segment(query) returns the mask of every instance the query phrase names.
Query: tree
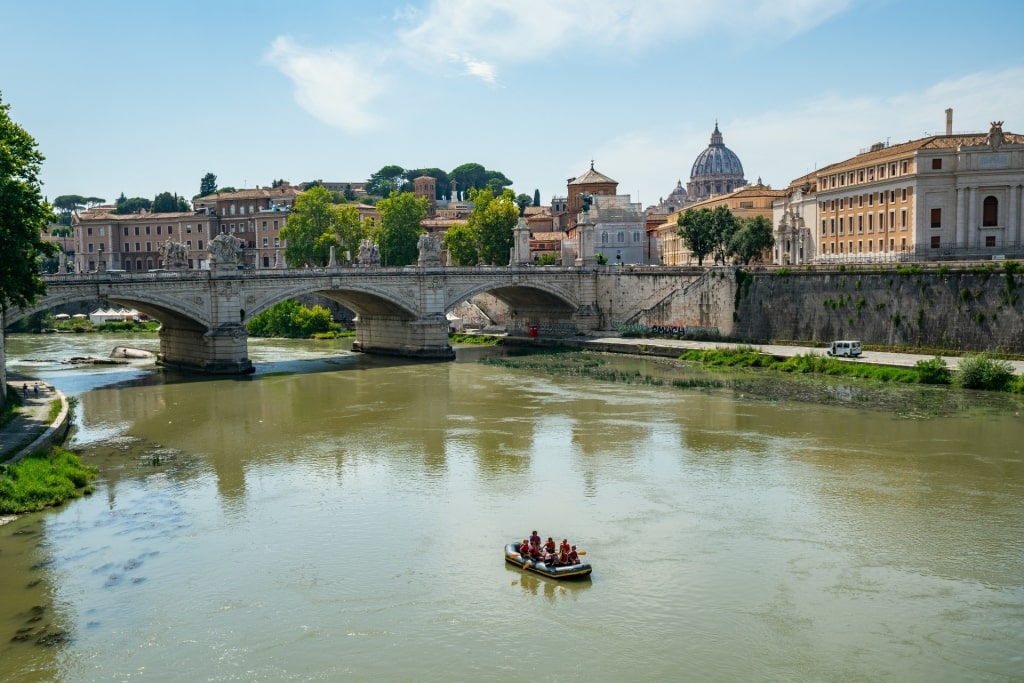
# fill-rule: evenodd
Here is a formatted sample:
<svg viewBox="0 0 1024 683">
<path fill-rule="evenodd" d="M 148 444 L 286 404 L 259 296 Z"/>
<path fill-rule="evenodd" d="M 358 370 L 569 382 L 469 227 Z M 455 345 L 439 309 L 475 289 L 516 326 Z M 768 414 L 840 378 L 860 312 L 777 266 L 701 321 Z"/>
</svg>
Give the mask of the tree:
<svg viewBox="0 0 1024 683">
<path fill-rule="evenodd" d="M 60 212 L 60 217 L 59 222 L 63 225 L 71 226 L 73 215 L 85 207 L 87 201 L 85 197 L 78 195 L 62 195 L 55 198 L 52 205 Z"/>
<path fill-rule="evenodd" d="M 689 251 L 697 258 L 699 267 L 703 265 L 703 259 L 714 251 L 715 237 L 711 210 L 706 208 L 700 209 L 690 209 L 681 214 L 677 220 L 678 234 Z"/>
<path fill-rule="evenodd" d="M 356 196 L 351 184 L 346 184 L 343 194 L 346 201 L 355 201 Z"/>
<path fill-rule="evenodd" d="M 217 192 L 217 176 L 211 172 L 208 172 L 202 177 L 198 196 L 201 197 L 207 196 Z"/>
<path fill-rule="evenodd" d="M 294 205 L 280 234 L 281 238 L 286 241 L 284 256 L 286 262 L 290 267 L 315 266 L 324 266 L 328 262 L 330 246 L 338 246 L 338 241 L 334 234 L 337 212 L 329 191 L 320 185 L 303 192 L 296 197 Z"/>
<path fill-rule="evenodd" d="M 537 207 L 541 207 L 541 202 L 539 189 L 535 189 L 532 206 Z"/>
<path fill-rule="evenodd" d="M 715 263 L 726 264 L 729 248 L 734 236 L 739 229 L 740 223 L 727 206 L 721 205 L 714 208 L 711 216 L 714 238 L 714 255 Z"/>
<path fill-rule="evenodd" d="M 426 199 L 415 197 L 410 191 L 401 193 L 392 193 L 389 197 L 378 202 L 376 206 L 380 215 L 380 224 L 374 232 L 375 239 L 380 249 L 381 262 L 383 266 L 399 266 L 410 265 L 416 262 L 418 256 L 417 245 L 419 235 L 422 231 L 421 222 L 426 217 L 428 204 Z"/>
<path fill-rule="evenodd" d="M 774 245 L 773 229 L 770 220 L 763 216 L 757 215 L 741 221 L 741 226 L 732 237 L 729 246 L 729 254 L 736 257 L 745 267 L 751 260 L 759 260 L 767 250 L 771 249 Z"/>
<path fill-rule="evenodd" d="M 366 235 L 366 229 L 360 217 L 358 209 L 354 206 L 334 206 L 335 215 L 334 234 L 338 241 L 339 246 L 348 250 L 350 258 L 357 253 L 359 244 Z"/>
<path fill-rule="evenodd" d="M 525 208 L 531 205 L 531 198 L 527 195 L 521 193 L 515 197 L 515 202 L 519 208 L 519 212 L 520 216 L 525 215 Z"/>
<path fill-rule="evenodd" d="M 51 256 L 59 250 L 56 244 L 43 242 L 41 236 L 47 225 L 55 220 L 56 215 L 42 197 L 38 175 L 44 158 L 38 150 L 35 140 L 9 117 L 9 105 L 4 104 L 0 96 L 0 243 L 2 250 L 0 261 L 0 311 L 5 311 L 10 304 L 22 308 L 34 302 L 37 296 L 45 293 L 45 285 L 40 276 L 40 256 Z"/>
<path fill-rule="evenodd" d="M 191 210 L 189 204 L 184 198 L 169 192 L 164 192 L 159 194 L 155 197 L 151 207 L 152 213 L 163 213 L 186 212 Z"/>
<path fill-rule="evenodd" d="M 504 187 L 512 185 L 512 181 L 501 172 L 490 170 L 477 163 L 466 163 L 452 170 L 449 176 L 456 181 L 458 189 L 462 192 L 464 197 L 469 197 L 469 190 L 490 188 L 495 196 L 500 195 Z"/>
<path fill-rule="evenodd" d="M 283 186 L 288 184 L 284 179 L 277 179 L 272 181 L 271 187 L 275 189 Z"/>
<path fill-rule="evenodd" d="M 394 192 L 404 192 L 410 190 L 406 186 L 408 182 L 405 171 L 402 167 L 395 165 L 386 165 L 370 176 L 365 186 L 367 193 L 373 195 L 381 197 L 387 197 Z"/>
<path fill-rule="evenodd" d="M 152 202 L 148 199 L 140 197 L 128 198 L 122 192 L 116 203 L 116 208 L 114 213 L 122 215 L 137 213 L 143 210 L 150 210 L 152 207 Z"/>
<path fill-rule="evenodd" d="M 443 239 L 443 244 L 449 255 L 449 261 L 452 265 L 467 266 L 476 266 L 479 262 L 479 251 L 477 247 L 477 234 L 475 229 L 466 223 L 456 223 L 447 230 Z"/>
<path fill-rule="evenodd" d="M 484 263 L 495 265 L 508 265 L 513 241 L 513 230 L 518 222 L 519 210 L 512 190 L 506 189 L 497 197 L 493 196 L 491 188 L 480 190 L 470 190 L 470 198 L 474 203 L 474 209 L 469 218 L 469 224 L 476 232 L 480 260 Z"/>
</svg>

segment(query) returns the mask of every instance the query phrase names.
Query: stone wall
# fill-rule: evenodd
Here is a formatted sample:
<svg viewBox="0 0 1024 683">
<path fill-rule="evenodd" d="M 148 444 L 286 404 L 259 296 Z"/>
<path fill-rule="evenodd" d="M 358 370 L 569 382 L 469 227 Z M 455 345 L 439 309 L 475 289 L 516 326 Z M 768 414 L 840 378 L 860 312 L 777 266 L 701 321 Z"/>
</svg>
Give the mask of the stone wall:
<svg viewBox="0 0 1024 683">
<path fill-rule="evenodd" d="M 924 269 L 914 267 L 817 272 L 780 270 L 748 273 L 720 282 L 733 291 L 736 303 L 732 336 L 753 341 L 786 340 L 825 342 L 836 339 L 859 339 L 865 344 L 895 347 L 910 347 L 963 351 L 1001 351 L 1024 354 L 1024 305 L 1019 295 L 1024 288 L 1024 277 L 1001 268 L 976 266 L 959 268 L 944 267 Z"/>
</svg>

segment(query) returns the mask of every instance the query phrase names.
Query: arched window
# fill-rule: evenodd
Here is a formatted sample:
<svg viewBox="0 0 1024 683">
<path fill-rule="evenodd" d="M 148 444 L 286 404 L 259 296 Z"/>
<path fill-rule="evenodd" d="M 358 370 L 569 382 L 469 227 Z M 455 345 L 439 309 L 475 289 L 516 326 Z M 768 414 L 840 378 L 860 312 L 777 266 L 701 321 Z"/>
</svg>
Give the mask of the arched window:
<svg viewBox="0 0 1024 683">
<path fill-rule="evenodd" d="M 983 218 L 982 225 L 987 227 L 990 226 L 998 226 L 998 201 L 996 197 L 990 195 L 985 198 L 983 202 Z"/>
</svg>

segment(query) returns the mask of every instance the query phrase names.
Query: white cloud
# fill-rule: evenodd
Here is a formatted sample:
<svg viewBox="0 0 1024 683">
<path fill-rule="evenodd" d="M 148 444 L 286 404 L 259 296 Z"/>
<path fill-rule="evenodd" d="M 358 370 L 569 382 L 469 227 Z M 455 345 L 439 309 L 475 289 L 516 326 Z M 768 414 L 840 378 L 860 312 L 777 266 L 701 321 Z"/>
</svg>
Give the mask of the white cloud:
<svg viewBox="0 0 1024 683">
<path fill-rule="evenodd" d="M 493 82 L 498 64 L 538 60 L 559 51 L 613 48 L 619 50 L 655 49 L 659 43 L 702 34 L 712 28 L 731 34 L 772 35 L 776 41 L 803 32 L 845 10 L 850 0 L 647 0 L 643 3 L 625 4 L 617 0 L 434 0 L 425 12 L 401 15 L 404 20 L 418 23 L 398 35 L 404 45 L 415 54 L 442 61 L 461 54 L 460 61 L 489 64 L 486 70 L 466 70 L 470 74 Z"/>
<path fill-rule="evenodd" d="M 324 123 L 354 133 L 378 127 L 379 121 L 371 108 L 373 101 L 387 90 L 387 81 L 381 74 L 373 72 L 354 52 L 337 49 L 314 50 L 297 45 L 289 37 L 278 37 L 273 43 L 265 58 L 293 82 L 296 102 L 305 110 Z"/>
</svg>

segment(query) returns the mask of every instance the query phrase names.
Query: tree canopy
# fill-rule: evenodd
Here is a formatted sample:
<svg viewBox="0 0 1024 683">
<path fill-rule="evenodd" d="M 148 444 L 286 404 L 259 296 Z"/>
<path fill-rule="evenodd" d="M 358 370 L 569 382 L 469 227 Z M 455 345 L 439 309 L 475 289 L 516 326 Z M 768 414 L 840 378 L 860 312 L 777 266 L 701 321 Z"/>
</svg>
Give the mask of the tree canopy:
<svg viewBox="0 0 1024 683">
<path fill-rule="evenodd" d="M 217 176 L 211 172 L 207 172 L 201 179 L 199 194 L 196 196 L 201 197 L 207 196 L 217 192 Z"/>
<path fill-rule="evenodd" d="M 152 207 L 152 203 L 149 199 L 141 197 L 128 198 L 122 193 L 116 201 L 116 207 L 114 213 L 122 215 L 137 213 L 143 210 L 149 211 Z"/>
<path fill-rule="evenodd" d="M 86 197 L 79 195 L 61 195 L 54 199 L 53 206 L 59 211 L 60 215 L 59 222 L 63 225 L 71 226 L 73 215 L 85 208 L 104 203 L 105 199 L 97 197 Z"/>
<path fill-rule="evenodd" d="M 334 234 L 335 224 L 338 218 L 337 210 L 332 201 L 331 193 L 320 184 L 297 196 L 280 235 L 287 243 L 284 253 L 285 263 L 294 268 L 305 266 L 323 266 L 328 264 L 331 246 L 340 247 L 340 242 Z"/>
<path fill-rule="evenodd" d="M 770 220 L 764 216 L 756 215 L 741 221 L 740 226 L 731 239 L 728 252 L 744 265 L 748 265 L 752 261 L 759 260 L 766 252 L 774 246 L 773 228 Z"/>
<path fill-rule="evenodd" d="M 508 265 L 514 240 L 513 231 L 520 215 L 520 206 L 512 190 L 507 188 L 496 197 L 490 188 L 469 191 L 469 198 L 474 204 L 474 209 L 466 224 L 452 226 L 445 235 L 444 244 L 452 264 L 467 266 L 482 263 L 493 265 Z"/>
<path fill-rule="evenodd" d="M 169 192 L 162 192 L 155 197 L 151 207 L 152 213 L 162 213 L 189 212 L 191 208 L 188 201 L 183 198 Z"/>
<path fill-rule="evenodd" d="M 679 218 L 677 222 L 679 226 L 678 233 L 686 246 L 698 260 L 698 265 L 702 265 L 705 256 L 712 255 L 715 263 L 725 264 L 727 257 L 731 255 L 730 248 L 733 238 L 739 227 L 739 222 L 728 207 L 722 205 L 712 209 L 704 208 L 687 210 Z"/>
<path fill-rule="evenodd" d="M 374 231 L 374 236 L 380 251 L 382 266 L 402 266 L 414 264 L 418 257 L 417 246 L 419 235 L 422 231 L 421 223 L 426 216 L 428 204 L 426 199 L 416 198 L 412 192 L 394 193 L 377 203 L 376 207 L 380 215 L 380 223 Z"/>
<path fill-rule="evenodd" d="M 387 165 L 371 175 L 366 184 L 367 193 L 374 196 L 386 197 L 393 192 L 413 192 L 415 178 L 422 176 L 430 176 L 436 179 L 435 199 L 441 199 L 450 194 L 452 181 L 456 182 L 456 190 L 464 198 L 468 198 L 470 189 L 482 189 L 490 187 L 495 195 L 499 195 L 503 189 L 513 183 L 501 172 L 489 170 L 477 163 L 466 163 L 449 172 L 433 167 L 406 169 L 397 165 Z"/>
<path fill-rule="evenodd" d="M 56 218 L 52 209 L 43 199 L 38 175 L 44 158 L 38 150 L 35 140 L 22 128 L 10 119 L 9 108 L 0 98 L 0 255 L 0 311 L 5 311 L 11 305 L 23 307 L 34 302 L 37 296 L 46 292 L 40 273 L 40 257 L 55 254 L 58 250 L 57 245 L 43 242 L 41 237 L 48 224 Z"/>
</svg>

